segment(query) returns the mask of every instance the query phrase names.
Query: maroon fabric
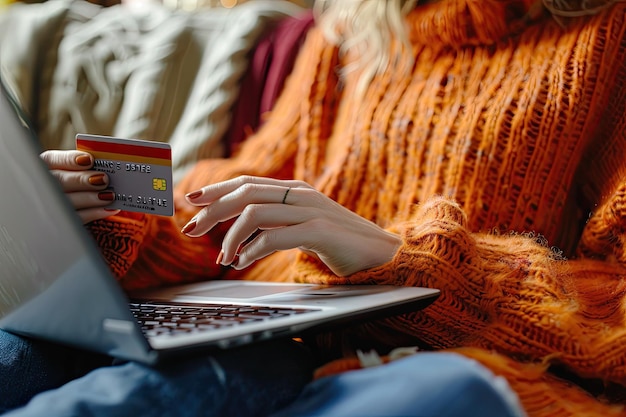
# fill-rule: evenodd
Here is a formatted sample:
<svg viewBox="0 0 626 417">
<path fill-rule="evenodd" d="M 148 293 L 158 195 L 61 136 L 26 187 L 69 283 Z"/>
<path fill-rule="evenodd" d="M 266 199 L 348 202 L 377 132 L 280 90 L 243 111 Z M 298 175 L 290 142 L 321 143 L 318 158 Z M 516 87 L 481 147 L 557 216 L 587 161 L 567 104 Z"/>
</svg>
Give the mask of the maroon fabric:
<svg viewBox="0 0 626 417">
<path fill-rule="evenodd" d="M 230 128 L 224 138 L 227 152 L 232 153 L 243 140 L 257 129 L 263 123 L 263 114 L 271 110 L 278 96 L 282 90 L 285 80 L 291 71 L 296 57 L 308 30 L 313 25 L 313 16 L 311 11 L 306 11 L 301 16 L 284 18 L 266 35 L 259 42 L 253 52 L 248 70 L 241 82 L 239 97 L 233 109 L 233 117 Z"/>
</svg>

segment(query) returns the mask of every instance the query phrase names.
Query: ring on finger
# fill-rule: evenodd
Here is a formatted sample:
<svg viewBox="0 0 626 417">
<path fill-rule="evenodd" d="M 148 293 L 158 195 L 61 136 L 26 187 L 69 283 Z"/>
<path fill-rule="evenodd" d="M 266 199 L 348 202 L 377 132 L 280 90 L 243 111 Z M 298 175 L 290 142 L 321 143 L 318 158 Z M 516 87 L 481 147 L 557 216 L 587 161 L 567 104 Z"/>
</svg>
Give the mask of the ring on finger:
<svg viewBox="0 0 626 417">
<path fill-rule="evenodd" d="M 286 204 L 286 200 L 290 190 L 291 190 L 291 188 L 287 188 L 287 190 L 286 190 L 282 200 L 282 204 Z"/>
</svg>

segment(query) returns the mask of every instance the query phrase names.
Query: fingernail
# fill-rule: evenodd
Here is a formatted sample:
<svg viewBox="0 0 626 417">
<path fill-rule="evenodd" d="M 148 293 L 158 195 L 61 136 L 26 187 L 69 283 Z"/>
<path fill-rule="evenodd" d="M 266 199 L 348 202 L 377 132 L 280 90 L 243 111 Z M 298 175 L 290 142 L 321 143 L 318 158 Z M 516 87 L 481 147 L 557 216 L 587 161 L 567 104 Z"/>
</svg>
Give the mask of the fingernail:
<svg viewBox="0 0 626 417">
<path fill-rule="evenodd" d="M 112 212 L 117 212 L 121 211 L 120 209 L 106 208 L 104 208 L 105 211 Z"/>
<path fill-rule="evenodd" d="M 104 174 L 98 174 L 91 176 L 88 180 L 88 181 L 91 185 L 98 186 L 105 185 L 106 183 Z"/>
<path fill-rule="evenodd" d="M 187 194 L 186 197 L 189 199 L 193 199 L 197 198 L 202 195 L 202 190 L 198 190 Z"/>
<path fill-rule="evenodd" d="M 99 193 L 98 192 L 98 197 L 100 200 L 107 201 L 111 201 L 115 200 L 115 193 L 111 191 L 104 191 Z"/>
<path fill-rule="evenodd" d="M 220 250 L 220 254 L 219 252 L 217 259 L 216 260 L 216 264 L 221 264 L 224 254 L 224 251 L 222 250 Z"/>
<path fill-rule="evenodd" d="M 186 234 L 194 230 L 196 226 L 196 220 L 192 220 L 184 226 L 181 230 L 182 234 Z"/>
<path fill-rule="evenodd" d="M 92 163 L 91 158 L 89 155 L 80 155 L 75 158 L 75 161 L 78 165 L 83 166 L 91 166 Z"/>
</svg>

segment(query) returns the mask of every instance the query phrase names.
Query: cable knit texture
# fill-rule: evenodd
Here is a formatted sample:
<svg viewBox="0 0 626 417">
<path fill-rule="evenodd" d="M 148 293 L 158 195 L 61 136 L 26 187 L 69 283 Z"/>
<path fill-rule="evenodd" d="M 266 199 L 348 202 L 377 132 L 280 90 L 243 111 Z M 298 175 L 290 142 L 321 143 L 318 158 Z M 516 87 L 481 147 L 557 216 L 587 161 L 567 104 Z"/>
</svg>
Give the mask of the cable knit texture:
<svg viewBox="0 0 626 417">
<path fill-rule="evenodd" d="M 340 56 L 316 28 L 311 31 L 281 98 L 261 131 L 247 141 L 233 160 L 208 160 L 198 163 L 177 188 L 177 213 L 174 220 L 147 218 L 129 220 L 116 217 L 92 227 L 126 288 L 236 275 L 249 279 L 333 283 L 388 283 L 437 287 L 443 294 L 428 309 L 350 329 L 317 341 L 335 347 L 347 340 L 353 345 L 371 340 L 390 347 L 406 341 L 416 341 L 435 349 L 458 349 L 509 380 L 530 416 L 626 415 L 618 405 L 626 393 L 626 271 L 625 264 L 626 121 L 626 4 L 621 2 L 595 15 L 563 22 L 529 8 L 532 2 L 519 0 L 444 0 L 417 7 L 408 17 L 414 62 L 402 57 L 395 68 L 410 68 L 409 75 L 393 70 L 374 78 L 362 93 L 357 95 L 358 71 L 339 81 L 338 69 L 355 59 L 349 54 Z M 403 237 L 403 244 L 391 262 L 344 278 L 336 277 L 315 258 L 293 251 L 275 253 L 242 273 L 225 272 L 213 264 L 223 229 L 197 240 L 185 239 L 178 230 L 195 212 L 181 197 L 202 185 L 241 174 L 303 179 L 344 206 Z M 391 53 L 402 49 L 399 42 L 391 45 Z M 125 253 L 114 257 L 116 248 Z"/>
</svg>

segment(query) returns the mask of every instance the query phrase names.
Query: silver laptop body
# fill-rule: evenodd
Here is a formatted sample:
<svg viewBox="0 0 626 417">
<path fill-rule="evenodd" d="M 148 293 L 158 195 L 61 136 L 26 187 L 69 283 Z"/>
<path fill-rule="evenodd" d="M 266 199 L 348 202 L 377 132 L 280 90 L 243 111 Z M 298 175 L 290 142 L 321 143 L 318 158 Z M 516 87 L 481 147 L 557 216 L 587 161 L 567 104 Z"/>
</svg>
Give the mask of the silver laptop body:
<svg viewBox="0 0 626 417">
<path fill-rule="evenodd" d="M 39 338 L 119 357 L 151 364 L 165 357 L 191 349 L 224 348 L 280 337 L 295 337 L 334 326 L 425 308 L 440 295 L 437 289 L 384 286 L 326 286 L 235 281 L 211 281 L 142 293 L 142 307 L 123 292 L 109 270 L 92 238 L 87 232 L 60 187 L 39 158 L 40 145 L 26 117 L 21 113 L 4 81 L 2 83 L 0 145 L 0 317 L 0 329 L 30 337 Z M 178 323 L 186 325 L 179 329 L 159 326 L 151 316 L 169 317 L 178 313 Z M 221 308 L 234 312 L 214 324 L 213 316 Z"/>
</svg>

